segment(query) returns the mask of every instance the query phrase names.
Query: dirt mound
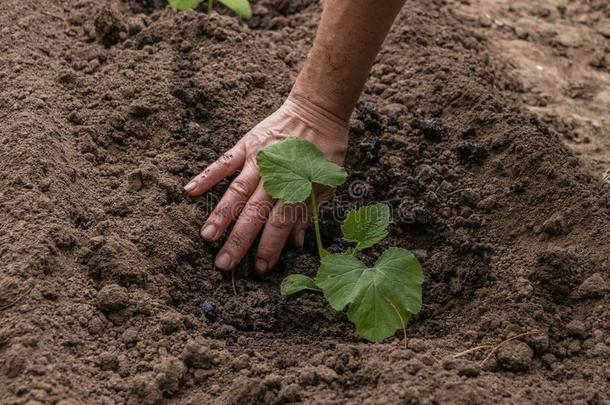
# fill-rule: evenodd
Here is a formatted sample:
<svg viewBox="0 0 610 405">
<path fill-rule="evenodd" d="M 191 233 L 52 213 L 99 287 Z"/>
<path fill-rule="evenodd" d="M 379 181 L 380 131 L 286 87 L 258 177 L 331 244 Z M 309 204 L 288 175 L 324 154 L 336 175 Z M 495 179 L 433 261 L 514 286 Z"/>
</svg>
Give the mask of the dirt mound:
<svg viewBox="0 0 610 405">
<path fill-rule="evenodd" d="M 542 403 L 557 399 L 600 404 L 608 400 L 606 363 L 610 355 L 608 289 L 610 246 L 610 188 L 585 173 L 578 160 L 559 141 L 555 131 L 528 114 L 519 103 L 520 86 L 489 51 L 486 38 L 470 29 L 445 2 L 408 1 L 378 58 L 350 128 L 349 180 L 322 214 L 325 243 L 341 244 L 335 212 L 369 201 L 384 201 L 392 206 L 394 224 L 386 244 L 414 249 L 425 269 L 424 308 L 409 327 L 410 349 L 402 349 L 400 336 L 384 344 L 370 345 L 357 336 L 343 313 L 332 311 L 319 296 L 280 297 L 278 283 L 287 273 L 314 274 L 318 265 L 311 235 L 302 251 L 287 249 L 276 272 L 262 278 L 254 273 L 251 256 L 244 260 L 234 277 L 213 270 L 213 257 L 220 245 L 203 244 L 197 231 L 228 183 L 221 184 L 204 198 L 193 200 L 184 197 L 181 186 L 282 103 L 313 38 L 321 7 L 315 2 L 258 1 L 250 27 L 229 15 L 172 11 L 159 1 L 108 2 L 66 0 L 59 6 L 42 7 L 35 1 L 0 4 L 0 80 L 6 84 L 0 91 L 0 258 L 1 262 L 0 403 L 130 402 L 263 403 L 317 402 L 322 403 L 473 402 Z M 501 347 L 482 364 L 489 349 L 454 357 L 460 351 L 536 331 Z"/>
</svg>

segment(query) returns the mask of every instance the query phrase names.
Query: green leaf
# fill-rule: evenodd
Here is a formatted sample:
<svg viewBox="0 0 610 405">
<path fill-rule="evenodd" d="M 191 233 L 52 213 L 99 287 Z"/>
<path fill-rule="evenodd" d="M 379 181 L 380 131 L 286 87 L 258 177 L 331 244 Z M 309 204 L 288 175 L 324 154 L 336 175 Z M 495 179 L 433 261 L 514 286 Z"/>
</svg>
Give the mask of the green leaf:
<svg viewBox="0 0 610 405">
<path fill-rule="evenodd" d="M 390 248 L 381 255 L 373 267 L 369 268 L 356 257 L 345 254 L 335 254 L 321 258 L 321 266 L 315 281 L 318 287 L 322 288 L 324 295 L 334 309 L 340 310 L 349 305 L 348 318 L 353 322 L 360 333 L 368 340 L 377 342 L 393 335 L 395 331 L 402 328 L 402 323 L 392 305 L 394 305 L 406 323 L 412 314 L 419 312 L 422 304 L 421 287 L 423 280 L 423 273 L 420 265 L 410 251 L 400 248 Z"/>
<path fill-rule="evenodd" d="M 310 290 L 320 292 L 321 290 L 316 286 L 315 281 L 311 278 L 304 275 L 298 274 L 294 274 L 286 277 L 282 282 L 280 287 L 280 291 L 282 295 L 291 295 L 307 289 Z"/>
<path fill-rule="evenodd" d="M 331 187 L 336 187 L 342 184 L 347 178 L 347 173 L 342 167 L 328 161 L 320 150 L 313 144 L 301 138 L 291 137 L 260 150 L 257 157 L 257 161 L 265 190 L 269 195 L 286 203 L 298 203 L 306 200 L 311 193 L 313 183 L 320 184 Z"/>
<path fill-rule="evenodd" d="M 365 249 L 374 245 L 385 238 L 388 232 L 387 229 L 390 219 L 390 211 L 388 205 L 379 203 L 362 207 L 349 212 L 342 225 L 342 230 L 345 240 L 356 243 L 356 250 L 359 251 Z"/>
<path fill-rule="evenodd" d="M 180 10 L 190 9 L 194 9 L 204 0 L 168 0 L 169 4 L 175 9 Z"/>
<path fill-rule="evenodd" d="M 233 11 L 241 17 L 248 20 L 252 17 L 252 11 L 248 0 L 217 0 L 221 3 Z"/>
</svg>

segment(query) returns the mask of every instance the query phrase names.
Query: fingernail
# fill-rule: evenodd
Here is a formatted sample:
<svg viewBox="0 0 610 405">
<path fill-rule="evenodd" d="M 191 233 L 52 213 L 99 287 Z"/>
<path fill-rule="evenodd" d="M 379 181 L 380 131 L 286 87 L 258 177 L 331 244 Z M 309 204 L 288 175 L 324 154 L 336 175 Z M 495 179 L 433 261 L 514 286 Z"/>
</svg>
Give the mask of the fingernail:
<svg viewBox="0 0 610 405">
<path fill-rule="evenodd" d="M 299 230 L 296 236 L 296 242 L 298 247 L 302 247 L 304 243 L 305 231 L 306 230 Z"/>
<path fill-rule="evenodd" d="M 227 253 L 223 253 L 217 257 L 215 263 L 216 267 L 217 267 L 223 270 L 229 270 L 231 266 L 231 256 Z"/>
<path fill-rule="evenodd" d="M 265 272 L 268 270 L 268 264 L 266 260 L 262 259 L 258 259 L 257 258 L 255 266 L 258 273 L 259 271 L 260 273 Z"/>
<path fill-rule="evenodd" d="M 207 225 L 202 229 L 201 234 L 202 238 L 206 240 L 212 241 L 214 238 L 216 234 L 216 227 L 213 225 Z"/>
<path fill-rule="evenodd" d="M 188 183 L 188 184 L 184 186 L 184 190 L 188 192 L 194 190 L 197 184 L 198 183 L 194 180 L 193 180 Z"/>
</svg>

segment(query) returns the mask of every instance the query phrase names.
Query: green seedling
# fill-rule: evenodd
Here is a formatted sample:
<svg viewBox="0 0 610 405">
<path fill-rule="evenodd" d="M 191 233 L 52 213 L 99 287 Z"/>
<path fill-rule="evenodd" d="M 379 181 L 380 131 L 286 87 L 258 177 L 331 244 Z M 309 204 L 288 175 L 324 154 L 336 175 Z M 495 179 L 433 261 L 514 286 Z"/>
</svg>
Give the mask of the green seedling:
<svg viewBox="0 0 610 405">
<path fill-rule="evenodd" d="M 248 0 L 217 0 L 222 4 L 233 11 L 241 17 L 247 20 L 252 17 L 252 11 Z M 204 0 L 168 0 L 169 3 L 173 8 L 178 10 L 193 9 L 197 8 Z M 213 8 L 213 0 L 207 0 L 207 8 L 208 12 L 211 12 Z"/>
<path fill-rule="evenodd" d="M 262 149 L 258 154 L 257 159 L 265 191 L 274 198 L 288 204 L 301 203 L 309 199 L 319 255 L 321 259 L 321 265 L 315 279 L 299 274 L 287 276 L 281 284 L 281 295 L 290 295 L 306 290 L 322 293 L 333 309 L 341 310 L 348 306 L 348 317 L 362 336 L 371 341 L 377 342 L 393 335 L 397 330 L 402 329 L 406 339 L 406 325 L 412 315 L 420 311 L 422 303 L 421 287 L 423 280 L 423 273 L 420 265 L 412 252 L 402 248 L 391 248 L 382 253 L 373 267 L 369 267 L 357 257 L 358 253 L 377 244 L 387 236 L 390 219 L 389 207 L 384 204 L 373 204 L 349 211 L 341 227 L 344 239 L 354 245 L 342 253 L 330 253 L 322 247 L 317 209 L 318 209 L 314 184 L 336 188 L 345 182 L 347 174 L 343 168 L 326 160 L 322 152 L 313 144 L 300 138 L 288 138 L 283 141 Z"/>
</svg>

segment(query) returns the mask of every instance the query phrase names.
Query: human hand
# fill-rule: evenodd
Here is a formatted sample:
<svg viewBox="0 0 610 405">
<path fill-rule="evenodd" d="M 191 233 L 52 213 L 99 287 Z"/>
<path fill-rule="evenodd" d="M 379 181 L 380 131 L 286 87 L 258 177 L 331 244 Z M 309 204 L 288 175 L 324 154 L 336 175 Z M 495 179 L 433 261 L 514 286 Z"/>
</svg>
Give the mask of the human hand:
<svg viewBox="0 0 610 405">
<path fill-rule="evenodd" d="M 301 97 L 289 96 L 285 103 L 276 111 L 252 129 L 231 149 L 189 182 L 184 188 L 186 193 L 192 197 L 201 195 L 223 179 L 241 170 L 202 227 L 201 238 L 211 242 L 218 240 L 230 224 L 236 220 L 233 230 L 216 257 L 215 266 L 222 270 L 231 270 L 240 262 L 260 231 L 264 227 L 257 251 L 256 268 L 257 272 L 265 272 L 274 267 L 288 238 L 297 246 L 303 245 L 305 231 L 309 222 L 304 204 L 287 204 L 276 202 L 264 191 L 256 160 L 259 150 L 288 137 L 301 137 L 315 144 L 331 162 L 343 164 L 348 144 L 348 127 L 346 122 Z M 323 189 L 318 195 L 319 203 L 326 201 L 332 196 L 332 189 Z"/>
</svg>

